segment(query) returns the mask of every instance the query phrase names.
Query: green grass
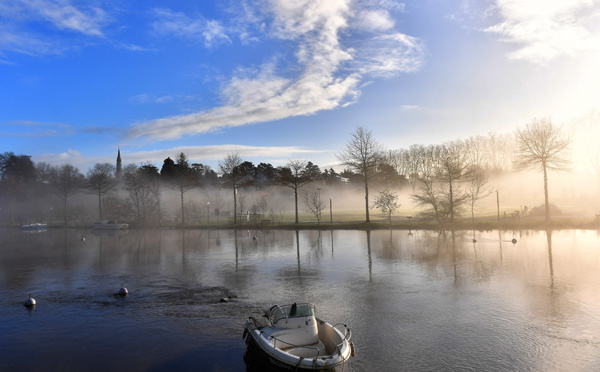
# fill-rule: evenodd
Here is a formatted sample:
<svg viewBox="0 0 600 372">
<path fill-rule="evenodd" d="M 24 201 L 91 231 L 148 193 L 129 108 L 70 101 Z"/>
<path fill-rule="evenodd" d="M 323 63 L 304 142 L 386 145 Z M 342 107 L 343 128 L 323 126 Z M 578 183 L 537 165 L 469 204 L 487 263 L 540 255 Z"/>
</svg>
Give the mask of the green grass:
<svg viewBox="0 0 600 372">
<path fill-rule="evenodd" d="M 506 230 L 573 229 L 600 229 L 600 221 L 595 218 L 583 218 L 575 216 L 556 216 L 549 222 L 545 222 L 543 217 L 527 217 L 520 219 L 505 218 L 502 214 L 499 222 L 496 212 L 478 216 L 473 224 L 470 218 L 464 216 L 452 222 L 439 223 L 434 220 L 425 220 L 416 215 L 409 220 L 407 216 L 412 216 L 407 209 L 392 217 L 392 224 L 377 211 L 370 211 L 370 223 L 365 223 L 365 210 L 334 210 L 332 222 L 328 210 L 324 211 L 321 222 L 317 221 L 314 215 L 306 213 L 299 214 L 299 224 L 294 223 L 295 219 L 293 213 L 275 216 L 275 219 L 268 223 L 248 221 L 244 218 L 235 225 L 230 219 L 220 218 L 218 225 L 216 219 L 211 218 L 208 224 L 205 219 L 187 222 L 184 228 L 199 229 L 289 229 L 293 230 L 302 229 L 316 229 L 327 230 L 334 229 L 375 230 L 379 229 L 418 230 L 472 230 L 485 231 L 501 229 Z M 182 228 L 182 226 L 174 222 L 162 224 L 162 227 Z M 140 226 L 130 220 L 130 228 L 152 228 L 157 226 Z M 89 228 L 88 224 L 69 224 L 69 227 L 77 228 Z M 63 227 L 62 223 L 54 223 L 48 225 L 48 227 Z"/>
</svg>

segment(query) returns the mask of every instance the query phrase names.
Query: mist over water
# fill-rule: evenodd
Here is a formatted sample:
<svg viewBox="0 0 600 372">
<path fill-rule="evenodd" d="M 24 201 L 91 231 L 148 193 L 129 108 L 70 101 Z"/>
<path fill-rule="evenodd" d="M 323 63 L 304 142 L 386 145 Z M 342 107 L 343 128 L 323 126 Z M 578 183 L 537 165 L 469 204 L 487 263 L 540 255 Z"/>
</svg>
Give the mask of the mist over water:
<svg viewBox="0 0 600 372">
<path fill-rule="evenodd" d="M 439 232 L 419 231 L 237 231 L 158 230 L 118 232 L 66 229 L 53 229 L 35 234 L 20 233 L 17 229 L 2 229 L 0 239 L 0 370 L 61 370 L 238 371 L 247 369 L 243 361 L 245 346 L 241 336 L 245 318 L 258 315 L 270 305 L 304 301 L 316 303 L 318 316 L 333 323 L 344 322 L 351 328 L 358 355 L 350 361 L 351 370 L 367 371 L 402 370 L 420 371 L 439 370 L 556 370 L 587 371 L 600 369 L 600 285 L 600 237 L 596 231 L 569 230 L 550 232 L 541 231 Z M 31 311 L 22 305 L 29 293 L 38 301 Z M 130 293 L 125 298 L 115 295 L 123 283 Z M 223 298 L 231 298 L 229 303 L 219 302 Z"/>
</svg>

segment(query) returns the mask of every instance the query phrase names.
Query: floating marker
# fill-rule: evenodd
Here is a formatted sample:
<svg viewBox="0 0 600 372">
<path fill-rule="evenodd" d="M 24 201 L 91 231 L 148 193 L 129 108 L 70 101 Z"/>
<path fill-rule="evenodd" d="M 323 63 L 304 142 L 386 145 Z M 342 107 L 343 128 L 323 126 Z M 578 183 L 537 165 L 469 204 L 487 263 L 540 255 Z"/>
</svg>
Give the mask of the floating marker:
<svg viewBox="0 0 600 372">
<path fill-rule="evenodd" d="M 475 239 L 473 239 L 472 242 L 475 243 L 478 241 Z"/>
<path fill-rule="evenodd" d="M 81 240 L 83 242 L 85 242 L 85 237 L 82 237 Z"/>
<path fill-rule="evenodd" d="M 122 287 L 119 290 L 118 294 L 122 296 L 124 296 L 128 294 L 128 290 L 124 287 L 124 284 L 121 284 Z"/>
<path fill-rule="evenodd" d="M 36 302 L 34 298 L 33 299 L 29 293 L 29 298 L 25 301 L 24 305 L 27 307 L 32 307 L 36 305 Z"/>
<path fill-rule="evenodd" d="M 514 238 L 510 241 L 514 244 L 518 243 L 517 242 L 517 239 L 515 238 Z"/>
</svg>

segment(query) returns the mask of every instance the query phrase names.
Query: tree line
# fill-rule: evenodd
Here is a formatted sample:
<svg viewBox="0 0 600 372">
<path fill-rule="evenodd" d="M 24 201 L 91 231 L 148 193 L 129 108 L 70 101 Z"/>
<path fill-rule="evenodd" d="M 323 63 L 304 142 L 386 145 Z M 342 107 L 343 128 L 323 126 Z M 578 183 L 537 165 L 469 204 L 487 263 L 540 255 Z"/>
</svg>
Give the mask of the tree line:
<svg viewBox="0 0 600 372">
<path fill-rule="evenodd" d="M 233 224 L 239 223 L 241 213 L 265 214 L 267 202 L 265 195 L 249 207 L 241 191 L 249 189 L 266 190 L 276 187 L 285 187 L 293 193 L 295 223 L 299 222 L 299 203 L 303 202 L 305 210 L 313 214 L 320 221 L 325 204 L 315 192 L 305 192 L 301 201 L 301 189 L 308 184 L 323 185 L 335 188 L 363 185 L 365 198 L 365 221 L 370 222 L 370 209 L 377 208 L 390 219 L 399 207 L 396 191 L 406 188 L 411 190 L 410 199 L 419 210 L 422 217 L 434 219 L 440 222 L 453 221 L 468 210 L 473 221 L 477 203 L 493 191 L 488 176 L 509 170 L 536 169 L 543 173 L 546 208 L 546 219 L 549 220 L 547 171 L 568 170 L 570 162 L 569 151 L 570 137 L 548 119 L 533 121 L 512 134 L 500 135 L 494 133 L 432 145 L 413 145 L 406 149 L 387 150 L 373 138 L 372 132 L 359 126 L 344 147 L 336 156 L 345 169 L 338 174 L 333 168 L 322 170 L 310 161 L 297 159 L 290 160 L 285 166 L 275 167 L 268 163 L 253 164 L 236 153 L 229 154 L 219 162 L 218 172 L 201 163 L 190 163 L 185 152 L 164 160 L 161 169 L 149 162 L 140 165 L 128 164 L 119 172 L 111 163 L 97 163 L 84 174 L 70 163 L 56 166 L 41 162 L 35 164 L 28 155 L 16 155 L 11 152 L 0 153 L 0 216 L 11 224 L 28 220 L 44 214 L 43 210 L 54 209 L 66 226 L 72 214 L 80 215 L 68 204 L 75 194 L 86 193 L 97 196 L 97 214 L 98 218 L 124 219 L 148 225 L 160 225 L 163 220 L 162 194 L 164 190 L 171 190 L 179 194 L 181 223 L 185 224 L 190 202 L 186 202 L 186 195 L 191 189 L 202 188 L 216 190 L 209 203 L 216 213 L 226 207 L 231 208 Z M 380 190 L 371 203 L 369 193 L 370 187 Z M 227 189 L 230 197 L 224 195 Z"/>
</svg>

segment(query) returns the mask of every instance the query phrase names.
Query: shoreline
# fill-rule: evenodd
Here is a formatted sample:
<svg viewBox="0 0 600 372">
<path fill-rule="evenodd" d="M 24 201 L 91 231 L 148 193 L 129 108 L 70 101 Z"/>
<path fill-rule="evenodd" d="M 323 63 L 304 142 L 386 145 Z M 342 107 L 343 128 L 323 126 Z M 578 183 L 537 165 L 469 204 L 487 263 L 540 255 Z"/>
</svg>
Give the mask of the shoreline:
<svg viewBox="0 0 600 372">
<path fill-rule="evenodd" d="M 470 221 L 441 222 L 420 220 L 408 222 L 390 222 L 383 220 L 378 220 L 367 223 L 363 221 L 327 222 L 302 222 L 298 223 L 282 222 L 254 223 L 245 222 L 236 224 L 230 223 L 212 224 L 192 223 L 184 225 L 179 224 L 149 225 L 143 225 L 129 222 L 129 229 L 133 230 L 150 229 L 180 229 L 213 230 L 343 230 L 423 230 L 456 231 L 471 230 L 480 231 L 503 230 L 560 230 L 567 229 L 600 230 L 600 220 L 580 219 L 571 219 L 565 218 L 548 221 L 531 219 L 499 221 L 486 220 L 476 221 L 474 224 Z M 61 228 L 74 229 L 92 229 L 91 224 L 70 224 L 66 226 L 62 224 L 48 223 L 47 229 Z M 9 228 L 22 226 L 18 225 L 1 224 L 1 227 Z"/>
</svg>

